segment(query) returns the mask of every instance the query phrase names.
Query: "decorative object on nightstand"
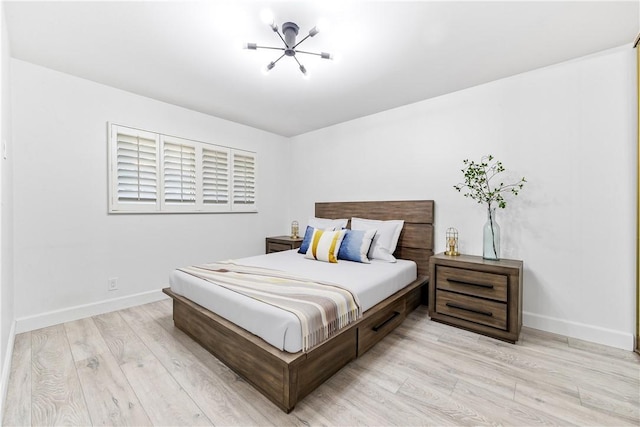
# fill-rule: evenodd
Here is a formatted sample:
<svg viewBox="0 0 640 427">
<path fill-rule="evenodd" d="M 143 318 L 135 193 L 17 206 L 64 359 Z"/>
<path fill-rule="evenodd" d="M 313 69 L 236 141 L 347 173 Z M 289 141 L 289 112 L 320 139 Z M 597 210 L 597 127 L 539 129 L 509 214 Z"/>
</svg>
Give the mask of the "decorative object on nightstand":
<svg viewBox="0 0 640 427">
<path fill-rule="evenodd" d="M 488 220 L 483 229 L 483 258 L 495 260 L 500 259 L 500 229 L 495 220 L 495 204 L 500 208 L 504 209 L 507 203 L 502 194 L 509 192 L 516 196 L 527 181 L 524 177 L 512 184 L 505 184 L 501 182 L 496 185 L 492 185 L 491 180 L 499 174 L 505 171 L 503 164 L 492 156 L 492 155 L 482 157 L 479 163 L 465 159 L 463 162 L 465 166 L 462 170 L 465 181 L 453 186 L 459 193 L 465 188 L 469 191 L 463 195 L 471 198 L 479 203 L 486 203 Z"/>
<path fill-rule="evenodd" d="M 500 259 L 500 227 L 496 220 L 496 211 L 495 207 L 489 207 L 487 210 L 487 220 L 483 227 L 483 256 L 485 259 L 496 260 Z"/>
<path fill-rule="evenodd" d="M 299 226 L 298 221 L 296 221 L 294 220 L 291 224 L 291 237 L 292 239 L 296 239 L 299 238 Z"/>
<path fill-rule="evenodd" d="M 297 249 L 300 247 L 303 240 L 301 237 L 294 238 L 290 236 L 276 236 L 272 237 L 266 237 L 266 247 L 265 251 L 267 254 L 277 252 L 295 249 Z"/>
<path fill-rule="evenodd" d="M 430 257 L 429 292 L 429 314 L 432 320 L 462 328 L 513 343 L 518 340 L 522 324 L 522 311 L 523 261 L 505 259 L 494 261 L 485 259 L 479 256 L 461 255 L 454 258 L 441 253 Z"/>
<path fill-rule="evenodd" d="M 445 251 L 445 255 L 452 256 L 457 256 L 461 254 L 458 251 L 458 232 L 456 228 L 451 227 L 446 230 L 446 244 L 447 250 Z"/>
</svg>

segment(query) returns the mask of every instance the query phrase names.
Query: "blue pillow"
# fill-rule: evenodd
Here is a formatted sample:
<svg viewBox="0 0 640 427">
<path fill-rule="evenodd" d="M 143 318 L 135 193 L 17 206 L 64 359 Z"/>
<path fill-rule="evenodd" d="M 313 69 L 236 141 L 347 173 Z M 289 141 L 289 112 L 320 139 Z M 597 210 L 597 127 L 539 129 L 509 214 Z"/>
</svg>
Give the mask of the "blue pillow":
<svg viewBox="0 0 640 427">
<path fill-rule="evenodd" d="M 367 255 L 376 232 L 376 229 L 370 229 L 366 230 L 347 230 L 340 247 L 338 255 L 338 259 L 346 260 L 364 263 L 368 263 L 370 262 Z"/>
<path fill-rule="evenodd" d="M 307 226 L 303 240 L 299 249 L 298 253 L 306 254 L 306 252 L 307 252 L 315 229 L 311 226 Z"/>
</svg>

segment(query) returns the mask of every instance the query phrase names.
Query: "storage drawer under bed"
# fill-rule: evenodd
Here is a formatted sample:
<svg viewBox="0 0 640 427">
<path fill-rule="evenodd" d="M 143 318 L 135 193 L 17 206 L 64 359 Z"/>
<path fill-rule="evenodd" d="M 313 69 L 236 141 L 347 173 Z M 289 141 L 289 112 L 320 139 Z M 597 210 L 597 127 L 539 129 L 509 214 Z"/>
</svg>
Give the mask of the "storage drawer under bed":
<svg viewBox="0 0 640 427">
<path fill-rule="evenodd" d="M 359 357 L 404 321 L 407 314 L 406 301 L 405 297 L 383 309 L 369 318 L 363 320 L 358 326 L 358 357 Z"/>
</svg>

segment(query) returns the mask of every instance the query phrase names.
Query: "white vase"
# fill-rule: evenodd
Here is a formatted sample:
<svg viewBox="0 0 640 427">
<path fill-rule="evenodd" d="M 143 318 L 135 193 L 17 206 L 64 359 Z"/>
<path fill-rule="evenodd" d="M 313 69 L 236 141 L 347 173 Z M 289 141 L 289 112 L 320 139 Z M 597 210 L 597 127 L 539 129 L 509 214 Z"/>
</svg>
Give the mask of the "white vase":
<svg viewBox="0 0 640 427">
<path fill-rule="evenodd" d="M 500 228 L 496 221 L 496 209 L 490 206 L 487 210 L 487 221 L 483 228 L 483 259 L 498 260 L 500 256 Z"/>
</svg>

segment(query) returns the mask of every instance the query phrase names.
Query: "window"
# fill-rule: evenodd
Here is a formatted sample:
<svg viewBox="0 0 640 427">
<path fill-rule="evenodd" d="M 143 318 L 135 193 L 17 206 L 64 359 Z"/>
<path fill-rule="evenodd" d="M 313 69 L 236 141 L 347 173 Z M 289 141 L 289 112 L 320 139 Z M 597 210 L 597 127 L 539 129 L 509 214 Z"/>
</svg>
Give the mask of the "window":
<svg viewBox="0 0 640 427">
<path fill-rule="evenodd" d="M 203 201 L 205 205 L 229 205 L 229 149 L 213 148 L 203 148 L 202 182 L 203 188 Z"/>
<path fill-rule="evenodd" d="M 255 203 L 255 157 L 252 153 L 235 151 L 233 154 L 233 190 L 232 194 L 234 210 L 249 210 L 254 209 Z"/>
<path fill-rule="evenodd" d="M 122 206 L 127 206 L 129 211 L 139 211 L 153 209 L 157 203 L 158 173 L 158 140 L 157 135 L 145 131 L 125 132 L 117 131 L 113 133 L 112 161 L 111 165 L 114 181 L 110 187 L 112 193 L 110 198 L 113 209 L 120 210 Z"/>
<path fill-rule="evenodd" d="M 135 129 L 112 124 L 110 128 L 109 146 L 109 213 L 145 212 L 150 213 L 175 212 L 256 212 L 256 153 Z"/>
<path fill-rule="evenodd" d="M 163 205 L 166 207 L 171 205 L 192 207 L 196 205 L 196 146 L 192 143 L 190 144 L 185 141 L 174 140 L 164 137 L 162 138 L 163 154 L 163 176 L 164 180 L 163 197 Z"/>
</svg>

